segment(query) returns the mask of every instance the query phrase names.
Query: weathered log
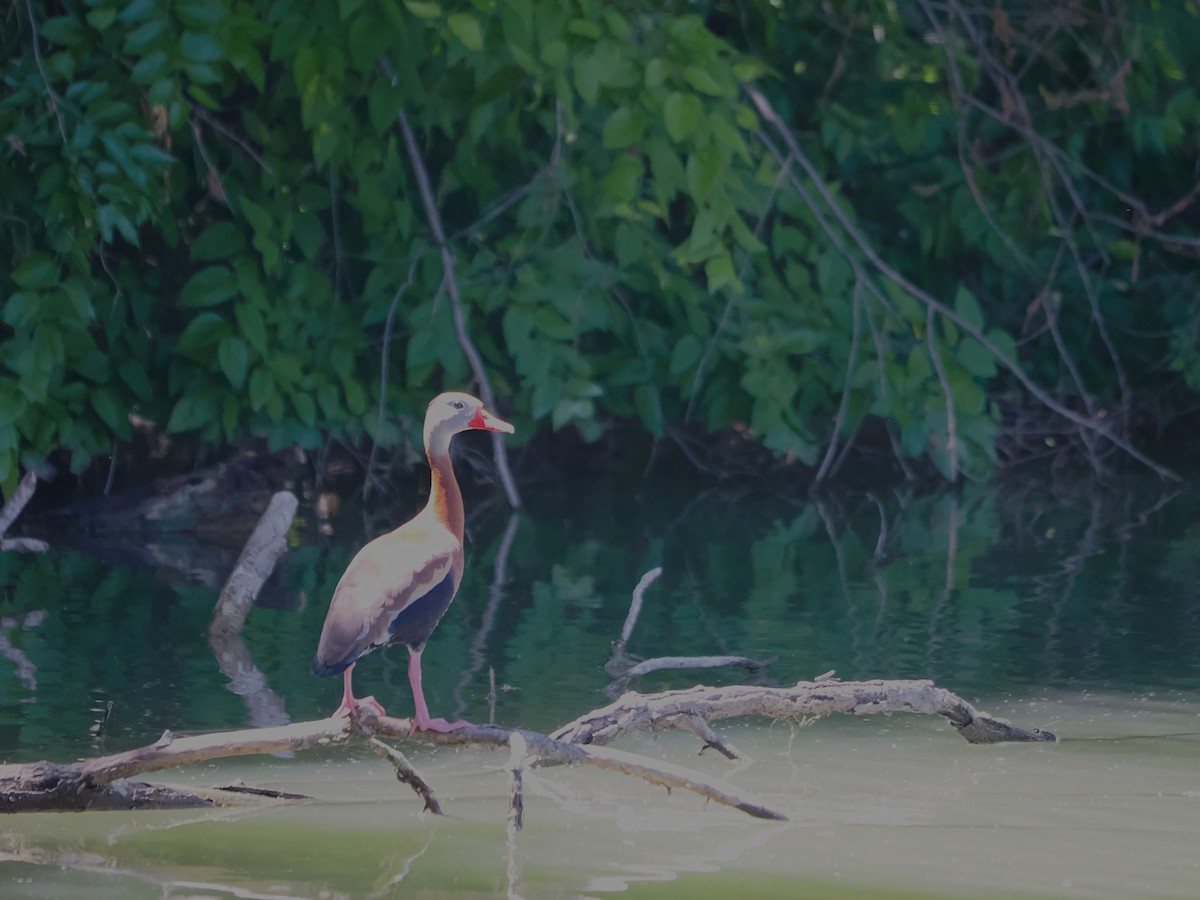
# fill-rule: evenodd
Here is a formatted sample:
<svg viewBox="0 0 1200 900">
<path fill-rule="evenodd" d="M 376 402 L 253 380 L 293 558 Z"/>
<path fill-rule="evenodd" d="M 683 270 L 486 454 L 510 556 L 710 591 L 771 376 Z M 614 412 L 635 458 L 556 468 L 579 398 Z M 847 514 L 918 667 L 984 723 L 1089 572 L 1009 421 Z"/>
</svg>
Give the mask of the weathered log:
<svg viewBox="0 0 1200 900">
<path fill-rule="evenodd" d="M 292 524 L 298 505 L 297 497 L 289 491 L 281 491 L 274 495 L 246 543 L 217 601 L 209 628 L 210 639 L 240 633 L 254 601 L 279 558 L 287 549 L 286 536 Z"/>
<path fill-rule="evenodd" d="M 333 718 L 278 727 L 180 737 L 165 733 L 156 743 L 119 754 L 68 764 L 39 763 L 0 768 L 0 812 L 67 810 L 113 808 L 113 798 L 135 794 L 141 787 L 124 780 L 142 773 L 224 757 L 294 751 L 344 740 L 352 736 L 366 737 L 377 752 L 383 749 L 402 781 L 413 787 L 431 809 L 439 809 L 436 798 L 399 752 L 387 752 L 378 737 L 412 738 L 439 745 L 508 747 L 515 730 L 490 726 L 472 726 L 445 735 L 431 732 L 414 735 L 411 720 L 374 716 L 368 710 L 360 719 Z M 738 789 L 684 767 L 663 764 L 609 748 L 589 748 L 556 741 L 541 733 L 519 730 L 530 757 L 552 764 L 584 764 L 635 775 L 662 786 L 691 790 L 707 798 L 760 817 L 783 818 Z M 165 806 L 202 805 L 182 792 L 163 797 Z M 210 792 L 202 802 L 219 802 Z"/>
<path fill-rule="evenodd" d="M 39 763 L 0 768 L 0 812 L 129 807 L 125 800 L 149 789 L 125 780 L 160 769 L 225 757 L 295 751 L 354 738 L 366 738 L 393 763 L 400 779 L 414 788 L 430 808 L 439 808 L 431 788 L 414 772 L 400 752 L 389 752 L 379 738 L 412 739 L 440 746 L 512 747 L 513 735 L 519 735 L 528 756 L 539 764 L 585 764 L 633 775 L 655 784 L 689 790 L 762 819 L 784 816 L 733 786 L 698 772 L 603 746 L 620 736 L 638 730 L 661 731 L 672 727 L 690 732 L 733 758 L 738 754 L 711 730 L 710 721 L 755 715 L 796 722 L 835 713 L 858 715 L 905 712 L 942 715 L 971 743 L 1057 740 L 1049 731 L 1027 730 L 979 712 L 959 697 L 927 681 L 824 682 L 803 682 L 791 688 L 707 687 L 649 695 L 627 694 L 609 706 L 589 713 L 550 735 L 486 725 L 469 727 L 447 734 L 413 733 L 411 720 L 376 716 L 367 711 L 355 719 L 332 718 L 277 727 L 178 737 L 167 732 L 156 743 L 127 752 L 68 764 Z M 188 800 L 183 792 L 162 801 L 161 805 L 177 805 Z M 221 802 L 209 794 L 204 803 Z"/>
<path fill-rule="evenodd" d="M 0 766 L 0 812 L 40 810 L 76 810 L 89 809 L 131 789 L 126 779 L 158 770 L 219 758 L 299 750 L 345 739 L 349 734 L 346 720 L 328 719 L 279 727 L 177 737 L 168 731 L 155 743 L 121 753 L 64 764 L 40 762 L 19 766 Z"/>
<path fill-rule="evenodd" d="M 980 712 L 958 696 L 926 680 L 842 682 L 831 679 L 800 683 L 788 688 L 745 686 L 715 687 L 705 686 L 646 695 L 629 692 L 608 706 L 589 713 L 551 733 L 551 737 L 573 743 L 606 744 L 623 735 L 640 730 L 658 731 L 680 727 L 679 720 L 691 722 L 698 717 L 709 722 L 754 715 L 795 722 L 836 713 L 855 715 L 903 713 L 937 714 L 947 718 L 963 737 L 971 743 L 1044 742 L 1057 740 L 1054 734 L 1039 729 L 1027 730 Z"/>
<path fill-rule="evenodd" d="M 12 495 L 0 510 L 0 551 L 41 552 L 48 548 L 44 542 L 34 539 L 22 538 L 5 539 L 4 535 L 8 529 L 19 516 L 35 492 L 38 478 L 34 472 L 28 472 L 21 480 Z"/>
</svg>

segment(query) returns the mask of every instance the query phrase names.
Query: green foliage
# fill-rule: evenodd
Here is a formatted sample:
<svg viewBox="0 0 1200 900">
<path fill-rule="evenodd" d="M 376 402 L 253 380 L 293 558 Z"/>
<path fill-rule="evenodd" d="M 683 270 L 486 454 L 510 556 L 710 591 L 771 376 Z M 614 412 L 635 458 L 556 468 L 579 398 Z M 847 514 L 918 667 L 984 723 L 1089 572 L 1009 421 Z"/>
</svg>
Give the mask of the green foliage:
<svg viewBox="0 0 1200 900">
<path fill-rule="evenodd" d="M 398 441 L 394 422 L 441 386 L 461 386 L 469 377 L 397 115 L 412 122 L 454 255 L 465 320 L 496 388 L 524 419 L 597 437 L 612 418 L 637 419 L 656 436 L 683 419 L 745 430 L 777 453 L 814 465 L 873 418 L 884 421 L 900 454 L 929 459 L 948 475 L 985 475 L 994 465 L 1002 396 L 1010 412 L 1029 406 L 1010 369 L 1016 365 L 1064 404 L 1124 410 L 1109 421 L 1126 430 L 1135 394 L 1171 395 L 1164 417 L 1193 405 L 1198 377 L 1193 151 L 1200 128 L 1200 20 L 1194 4 L 1153 4 L 1125 11 L 1028 1 L 948 14 L 920 4 L 843 0 L 822 6 L 511 1 L 495 4 L 345 1 L 297 9 L 280 1 L 95 3 L 54 16 L 20 5 L 1 40 L 10 63 L 0 110 L 4 254 L 0 261 L 0 485 L 11 490 L 21 466 L 66 448 L 76 470 L 130 432 L 130 413 L 213 443 L 262 438 L 272 447 L 314 446 L 326 436 Z M 746 87 L 767 98 L 787 133 L 765 120 Z M 386 395 L 380 396 L 381 339 L 391 321 Z M 930 299 L 955 311 L 926 333 Z M 812 169 L 788 149 L 790 135 Z"/>
</svg>

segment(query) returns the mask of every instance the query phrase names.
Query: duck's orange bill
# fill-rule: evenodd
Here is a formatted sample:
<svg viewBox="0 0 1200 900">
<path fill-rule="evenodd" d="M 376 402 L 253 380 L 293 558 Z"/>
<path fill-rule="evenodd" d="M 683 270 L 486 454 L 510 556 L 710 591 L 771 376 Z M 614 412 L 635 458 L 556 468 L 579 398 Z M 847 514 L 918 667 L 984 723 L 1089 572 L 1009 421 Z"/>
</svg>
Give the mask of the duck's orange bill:
<svg viewBox="0 0 1200 900">
<path fill-rule="evenodd" d="M 515 430 L 513 425 L 495 416 L 486 410 L 481 408 L 471 420 L 467 423 L 469 428 L 512 434 Z"/>
</svg>

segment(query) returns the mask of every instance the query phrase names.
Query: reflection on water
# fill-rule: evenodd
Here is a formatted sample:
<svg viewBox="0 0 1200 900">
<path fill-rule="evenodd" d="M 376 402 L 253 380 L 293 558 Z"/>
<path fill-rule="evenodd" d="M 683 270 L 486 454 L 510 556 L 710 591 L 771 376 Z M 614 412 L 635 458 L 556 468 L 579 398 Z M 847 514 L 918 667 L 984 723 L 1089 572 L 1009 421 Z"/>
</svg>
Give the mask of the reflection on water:
<svg viewBox="0 0 1200 900">
<path fill-rule="evenodd" d="M 836 669 L 840 677 L 929 677 L 994 713 L 1074 739 L 1053 747 L 970 748 L 941 722 L 912 719 L 825 721 L 801 730 L 752 724 L 733 730 L 732 741 L 756 761 L 736 770 L 680 735 L 630 740 L 628 748 L 719 774 L 789 813 L 792 822 L 772 825 L 596 772 L 543 770 L 528 777 L 527 826 L 510 855 L 503 832 L 507 789 L 499 753 L 430 754 L 414 759 L 452 815 L 430 819 L 373 756 L 348 761 L 340 754 L 224 764 L 165 774 L 168 779 L 211 785 L 240 775 L 256 784 L 312 794 L 326 802 L 261 810 L 15 817 L 0 830 L 0 894 L 7 896 L 492 896 L 513 890 L 541 898 L 586 894 L 855 896 L 1194 896 L 1200 880 L 1200 573 L 1200 491 L 1169 495 L 1149 479 L 1115 486 L 1006 484 L 929 497 L 858 492 L 809 498 L 756 489 L 697 492 L 681 485 L 531 490 L 518 520 L 493 507 L 469 522 L 468 570 L 459 596 L 425 652 L 427 696 L 435 714 L 514 724 L 547 730 L 604 701 L 608 663 L 640 575 L 659 564 L 665 572 L 650 588 L 625 653 L 635 656 L 726 654 L 779 660 L 754 678 L 783 684 Z M 82 550 L 63 549 L 41 557 L 0 556 L 0 757 L 9 762 L 109 753 L 153 740 L 162 732 L 241 728 L 265 712 L 252 698 L 270 696 L 269 714 L 297 720 L 326 715 L 336 704 L 340 685 L 311 677 L 308 666 L 332 587 L 364 535 L 348 533 L 332 543 L 299 546 L 286 557 L 266 602 L 251 615 L 241 649 L 219 665 L 204 633 L 223 572 L 214 578 L 104 564 Z M 403 650 L 373 655 L 358 668 L 363 687 L 401 714 L 409 707 Z M 738 669 L 655 673 L 633 683 L 640 690 L 747 679 Z"/>
</svg>

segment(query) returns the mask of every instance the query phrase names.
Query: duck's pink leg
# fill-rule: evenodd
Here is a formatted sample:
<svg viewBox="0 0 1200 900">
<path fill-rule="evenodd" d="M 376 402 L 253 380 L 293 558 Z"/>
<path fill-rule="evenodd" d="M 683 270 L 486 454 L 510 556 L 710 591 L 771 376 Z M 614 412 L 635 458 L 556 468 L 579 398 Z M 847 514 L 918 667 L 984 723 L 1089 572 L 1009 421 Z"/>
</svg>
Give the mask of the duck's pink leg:
<svg viewBox="0 0 1200 900">
<path fill-rule="evenodd" d="M 421 650 L 414 650 L 410 648 L 410 656 L 408 673 L 414 699 L 415 709 L 414 721 L 417 729 L 425 731 L 449 732 L 471 725 L 465 720 L 449 722 L 443 718 L 431 718 L 423 695 L 421 667 Z"/>
<path fill-rule="evenodd" d="M 368 706 L 373 708 L 379 716 L 387 715 L 381 705 L 372 697 L 358 699 L 353 696 L 352 685 L 352 672 L 356 663 L 351 663 L 344 671 L 343 677 L 344 689 L 341 704 L 332 716 L 337 717 L 348 717 L 358 710 L 359 706 Z"/>
</svg>

